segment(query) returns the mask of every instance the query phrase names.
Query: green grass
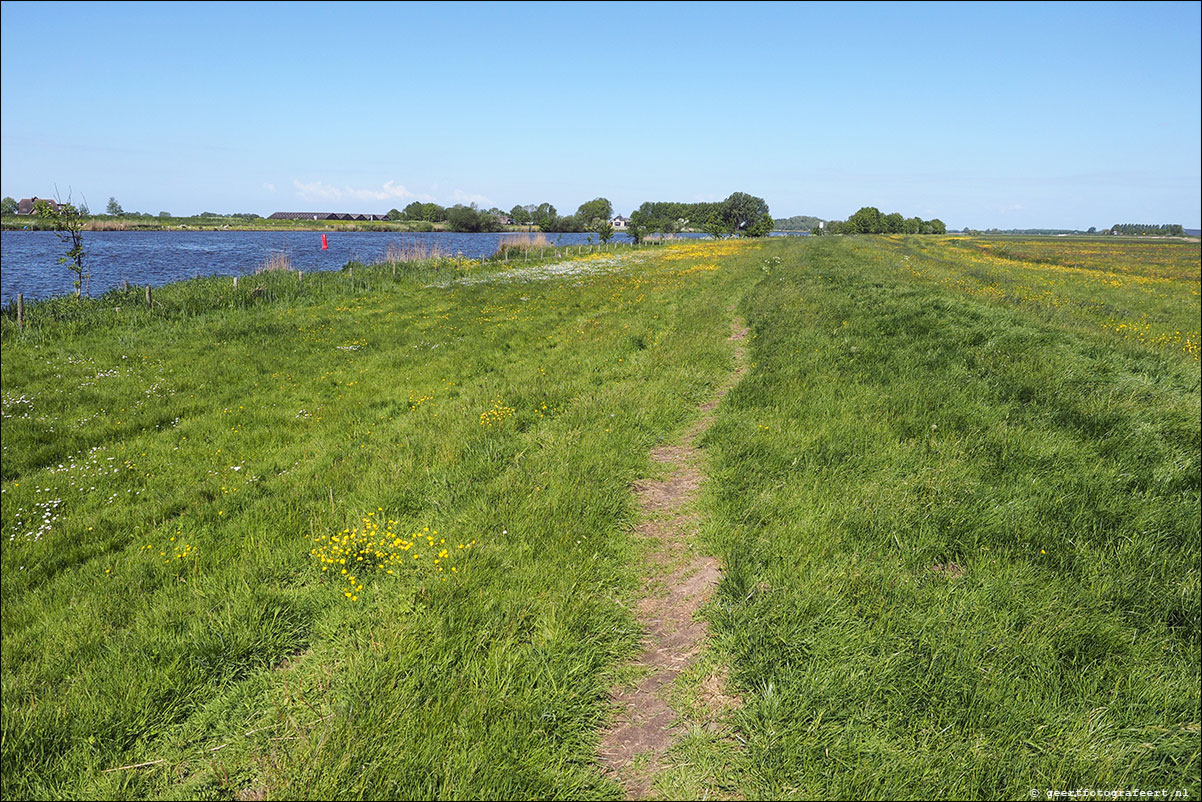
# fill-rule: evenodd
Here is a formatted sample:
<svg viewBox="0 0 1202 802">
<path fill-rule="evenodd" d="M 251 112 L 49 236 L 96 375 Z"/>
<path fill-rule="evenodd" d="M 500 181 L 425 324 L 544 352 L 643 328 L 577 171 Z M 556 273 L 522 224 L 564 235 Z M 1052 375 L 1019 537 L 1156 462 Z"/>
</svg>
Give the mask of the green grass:
<svg viewBox="0 0 1202 802">
<path fill-rule="evenodd" d="M 1031 789 L 1158 788 L 1199 791 L 1199 373 L 1196 356 L 1169 343 L 1133 343 L 1092 324 L 1079 305 L 980 290 L 997 282 L 958 254 L 958 241 L 872 239 L 808 242 L 747 295 L 742 307 L 751 322 L 753 371 L 734 391 L 705 443 L 715 453 L 710 502 L 716 520 L 710 542 L 728 566 L 714 620 L 746 703 L 738 721 L 748 741 L 748 798 L 1027 798 Z M 1120 309 L 1150 303 L 1141 287 L 1084 287 L 1089 278 L 1056 276 L 1058 298 L 1082 294 Z M 1197 327 L 1197 274 L 1177 287 L 1185 301 L 1160 310 L 1175 327 Z M 1002 279 L 1036 268 L 1019 264 Z"/>
<path fill-rule="evenodd" d="M 610 686 L 626 678 L 639 637 L 631 611 L 647 569 L 634 533 L 633 480 L 653 473 L 649 449 L 680 434 L 731 370 L 730 306 L 751 323 L 750 372 L 727 397 L 702 444 L 709 452 L 700 541 L 723 559 L 727 573 L 710 610 L 718 642 L 674 694 L 688 708 L 710 671 L 725 670 L 743 701 L 732 739 L 694 730 L 672 752 L 657 788 L 687 796 L 709 788 L 740 797 L 1028 797 L 1029 789 L 1199 788 L 1199 406 L 1197 245 L 1162 254 L 1050 252 L 1042 240 L 991 253 L 979 241 L 950 238 L 812 238 L 630 251 L 606 271 L 522 283 L 499 280 L 500 264 L 461 271 L 453 264 L 308 275 L 186 282 L 156 291 L 153 311 L 137 295 L 31 304 L 26 331 L 2 318 L 2 726 L 0 792 L 5 798 L 231 798 L 246 790 L 287 798 L 619 798 L 594 759 Z M 357 570 L 354 585 L 311 553 L 366 520 L 394 521 L 405 568 Z"/>
<path fill-rule="evenodd" d="M 628 604 L 641 573 L 629 539 L 632 481 L 647 470 L 649 448 L 680 427 L 730 370 L 728 305 L 751 274 L 744 269 L 682 273 L 693 261 L 668 261 L 646 251 L 631 254 L 618 273 L 528 282 L 424 287 L 429 277 L 392 280 L 389 269 L 312 277 L 325 283 L 259 301 L 187 313 L 178 305 L 120 318 L 122 325 L 47 319 L 24 335 L 5 327 L 3 366 L 3 795 L 7 797 L 228 797 L 242 789 L 265 788 L 278 796 L 615 797 L 592 760 L 611 675 L 638 643 Z M 370 513 L 396 521 L 401 536 L 430 527 L 448 542 L 455 574 L 438 573 L 430 552 L 398 574 L 358 570 L 358 601 L 310 555 L 317 539 L 354 526 Z M 36 541 L 30 533 L 49 502 L 53 523 Z M 494 427 L 481 424 L 481 415 L 511 408 Z M 152 760 L 167 761 L 145 769 L 102 770 Z"/>
</svg>

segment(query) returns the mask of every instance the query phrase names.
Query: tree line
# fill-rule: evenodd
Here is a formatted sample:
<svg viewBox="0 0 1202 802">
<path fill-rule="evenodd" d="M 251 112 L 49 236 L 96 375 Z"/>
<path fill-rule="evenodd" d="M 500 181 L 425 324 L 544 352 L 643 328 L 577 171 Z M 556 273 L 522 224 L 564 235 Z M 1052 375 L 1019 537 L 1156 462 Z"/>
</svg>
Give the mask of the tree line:
<svg viewBox="0 0 1202 802">
<path fill-rule="evenodd" d="M 1152 225 L 1144 224 L 1114 224 L 1110 230 L 1110 234 L 1134 236 L 1185 236 L 1184 226 L 1178 224 Z"/>
<path fill-rule="evenodd" d="M 504 218 L 512 219 L 514 224 L 537 226 L 543 231 L 552 233 L 593 232 L 606 239 L 605 227 L 609 226 L 613 213 L 612 203 L 606 198 L 597 198 L 580 205 L 574 214 L 561 216 L 555 206 L 550 203 L 515 205 L 508 213 L 497 207 L 482 210 L 475 204 L 446 207 L 430 202 L 412 202 L 402 210 L 392 209 L 385 217 L 391 221 L 411 221 L 446 224 L 451 230 L 459 232 L 492 232 L 502 230 Z M 612 237 L 612 230 L 607 234 Z"/>
<path fill-rule="evenodd" d="M 781 231 L 812 231 L 817 228 L 824 222 L 821 218 L 805 215 L 797 215 L 786 218 L 776 218 L 774 230 Z"/>
<path fill-rule="evenodd" d="M 444 207 L 435 203 L 414 201 L 404 208 L 390 210 L 386 218 L 395 221 L 422 221 L 430 223 L 445 223 L 452 231 L 471 232 L 501 231 L 503 218 L 508 217 L 517 225 L 538 226 L 541 231 L 551 233 L 587 232 L 596 233 L 602 242 L 610 240 L 615 232 L 611 223 L 614 213 L 612 202 L 602 196 L 579 205 L 574 214 L 560 215 L 554 205 L 548 203 L 516 205 L 507 213 L 496 207 L 485 210 L 476 205 Z M 625 231 L 637 242 L 654 233 L 669 235 L 688 229 L 707 232 L 717 237 L 734 236 L 764 236 L 771 231 L 775 223 L 764 199 L 737 191 L 721 202 L 691 203 L 667 202 L 645 202 L 630 215 Z"/>
<path fill-rule="evenodd" d="M 765 199 L 736 191 L 721 202 L 682 203 L 676 202 L 646 202 L 633 212 L 626 226 L 627 234 L 638 243 L 652 233 L 670 235 L 686 229 L 702 231 L 718 238 L 730 236 L 761 237 L 770 233 L 775 224 Z"/>
<path fill-rule="evenodd" d="M 944 222 L 937 218 L 930 220 L 923 220 L 919 217 L 905 218 L 899 213 L 882 214 L 876 207 L 863 207 L 845 221 L 834 220 L 827 222 L 824 228 L 820 227 L 813 230 L 815 234 L 945 234 L 947 230 Z"/>
<path fill-rule="evenodd" d="M 435 203 L 415 201 L 400 209 L 391 209 L 386 216 L 386 220 L 444 224 L 455 232 L 494 232 L 503 230 L 507 217 L 515 224 L 535 226 L 546 233 L 595 233 L 602 242 L 608 242 L 616 232 L 612 224 L 614 213 L 613 204 L 603 196 L 581 204 L 573 214 L 563 215 L 550 203 L 516 205 L 507 213 L 496 207 L 481 209 L 475 204 L 445 207 Z M 764 198 L 736 191 L 722 201 L 690 203 L 661 201 L 644 203 L 632 213 L 624 230 L 638 243 L 651 234 L 671 235 L 684 230 L 702 231 L 719 238 L 730 236 L 758 237 L 768 235 L 777 225 Z M 151 218 L 149 214 L 124 211 L 114 196 L 110 197 L 105 212 L 113 216 Z M 223 215 L 207 211 L 200 214 L 200 218 L 230 217 L 252 220 L 260 217 L 253 213 L 238 213 Z M 16 213 L 17 202 L 12 198 L 4 198 L 4 214 Z M 75 211 L 82 216 L 88 216 L 88 209 L 83 204 Z M 158 218 L 172 217 L 168 212 L 160 212 Z"/>
</svg>

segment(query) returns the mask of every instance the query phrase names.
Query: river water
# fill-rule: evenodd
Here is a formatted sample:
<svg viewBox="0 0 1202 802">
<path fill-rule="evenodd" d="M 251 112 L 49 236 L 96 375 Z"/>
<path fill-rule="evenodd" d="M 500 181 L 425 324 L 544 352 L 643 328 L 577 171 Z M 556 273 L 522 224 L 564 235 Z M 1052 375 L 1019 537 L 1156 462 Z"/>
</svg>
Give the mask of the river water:
<svg viewBox="0 0 1202 802">
<path fill-rule="evenodd" d="M 503 234 L 364 232 L 326 232 L 329 249 L 322 251 L 322 232 L 222 231 L 105 231 L 84 233 L 85 266 L 91 268 L 91 295 L 97 296 L 124 283 L 158 286 L 182 279 L 211 275 L 238 276 L 254 273 L 273 253 L 287 253 L 294 268 L 306 271 L 338 269 L 353 260 L 368 263 L 383 259 L 389 243 L 405 244 L 414 241 L 439 248 L 442 252 L 472 258 L 495 254 Z M 68 250 L 53 232 L 7 230 L 0 234 L 0 303 L 6 304 L 20 293 L 28 300 L 73 293 L 73 273 L 56 260 Z M 589 242 L 589 234 L 546 235 L 551 244 L 576 245 Z M 618 234 L 614 242 L 628 242 L 626 235 Z"/>
</svg>

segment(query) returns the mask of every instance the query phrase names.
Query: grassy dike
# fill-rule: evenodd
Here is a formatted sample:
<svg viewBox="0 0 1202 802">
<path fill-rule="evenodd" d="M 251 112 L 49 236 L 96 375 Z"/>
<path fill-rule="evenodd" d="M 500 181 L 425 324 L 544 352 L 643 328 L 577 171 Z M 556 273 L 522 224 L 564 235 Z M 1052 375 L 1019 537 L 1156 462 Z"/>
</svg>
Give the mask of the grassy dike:
<svg viewBox="0 0 1202 802">
<path fill-rule="evenodd" d="M 732 243 L 640 250 L 525 267 L 501 277 L 497 267 L 392 276 L 388 266 L 304 277 L 265 274 L 239 288 L 191 282 L 156 291 L 156 310 L 91 302 L 74 315 L 69 300 L 30 307 L 31 329 L 19 334 L 7 318 L 3 332 L 3 797 L 228 798 L 245 791 L 288 797 L 613 797 L 618 786 L 603 778 L 593 758 L 613 672 L 639 641 L 627 604 L 643 570 L 630 536 L 633 479 L 647 472 L 649 448 L 680 427 L 730 371 L 728 307 L 752 280 L 760 244 Z"/>
<path fill-rule="evenodd" d="M 711 616 L 745 704 L 736 721 L 746 740 L 740 784 L 746 798 L 1044 798 L 1052 790 L 1168 789 L 1198 798 L 1200 617 L 1198 284 L 1197 247 L 1180 245 L 1168 267 L 1134 260 L 1121 248 L 1079 259 L 1053 249 L 1036 261 L 980 259 L 981 244 L 970 240 L 847 238 L 804 242 L 743 298 L 742 309 L 752 326 L 752 371 L 732 393 L 702 445 L 712 452 L 707 541 L 728 568 Z"/>
<path fill-rule="evenodd" d="M 732 370 L 731 317 L 749 321 L 748 372 L 725 398 L 700 443 L 709 477 L 698 505 L 701 542 L 724 562 L 725 576 L 707 611 L 717 640 L 691 682 L 713 670 L 741 700 L 731 739 L 691 731 L 669 755 L 659 791 L 711 789 L 746 798 L 1030 798 L 1031 790 L 1199 789 L 1200 622 L 1198 246 L 933 238 L 843 237 L 686 244 L 520 265 L 360 266 L 338 273 L 195 280 L 156 290 L 151 311 L 134 290 L 79 304 L 69 298 L 31 305 L 27 331 L 2 318 L 2 770 L 4 798 L 619 798 L 595 759 L 610 688 L 627 680 L 640 637 L 632 610 L 649 568 L 636 536 L 635 479 L 655 474 L 651 447 L 679 437 Z"/>
</svg>

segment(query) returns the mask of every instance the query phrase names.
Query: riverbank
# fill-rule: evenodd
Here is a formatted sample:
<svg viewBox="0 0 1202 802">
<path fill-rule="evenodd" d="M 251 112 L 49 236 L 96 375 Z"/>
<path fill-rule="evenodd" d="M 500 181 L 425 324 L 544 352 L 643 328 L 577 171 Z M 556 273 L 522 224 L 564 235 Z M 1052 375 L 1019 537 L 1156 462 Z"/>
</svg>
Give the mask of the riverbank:
<svg viewBox="0 0 1202 802">
<path fill-rule="evenodd" d="M 284 257 L 294 269 L 310 272 L 337 270 L 349 262 L 371 263 L 390 259 L 390 251 L 403 252 L 404 261 L 421 256 L 438 254 L 466 259 L 491 258 L 501 250 L 502 243 L 519 240 L 549 255 L 556 249 L 588 250 L 601 247 L 586 234 L 528 235 L 524 232 L 477 233 L 366 231 L 250 231 L 175 230 L 169 231 L 97 231 L 84 234 L 85 264 L 92 276 L 89 294 L 98 295 L 126 284 L 160 286 L 183 279 L 212 275 L 245 277 Z M 6 303 L 22 292 L 26 301 L 73 293 L 73 274 L 57 262 L 65 247 L 51 231 L 4 232 L 1 245 L 4 269 L 0 279 L 0 303 Z M 607 246 L 611 249 L 626 246 L 630 239 L 619 235 Z"/>
<path fill-rule="evenodd" d="M 84 231 L 336 231 L 377 231 L 411 233 L 425 233 L 451 230 L 446 223 L 431 223 L 423 221 L 353 221 L 273 220 L 265 218 L 248 219 L 227 217 L 147 218 L 95 216 L 86 219 Z M 53 230 L 53 226 L 46 220 L 31 215 L 7 215 L 0 219 L 0 229 L 7 231 L 22 230 Z M 530 227 L 506 226 L 503 231 L 527 231 Z"/>
</svg>

